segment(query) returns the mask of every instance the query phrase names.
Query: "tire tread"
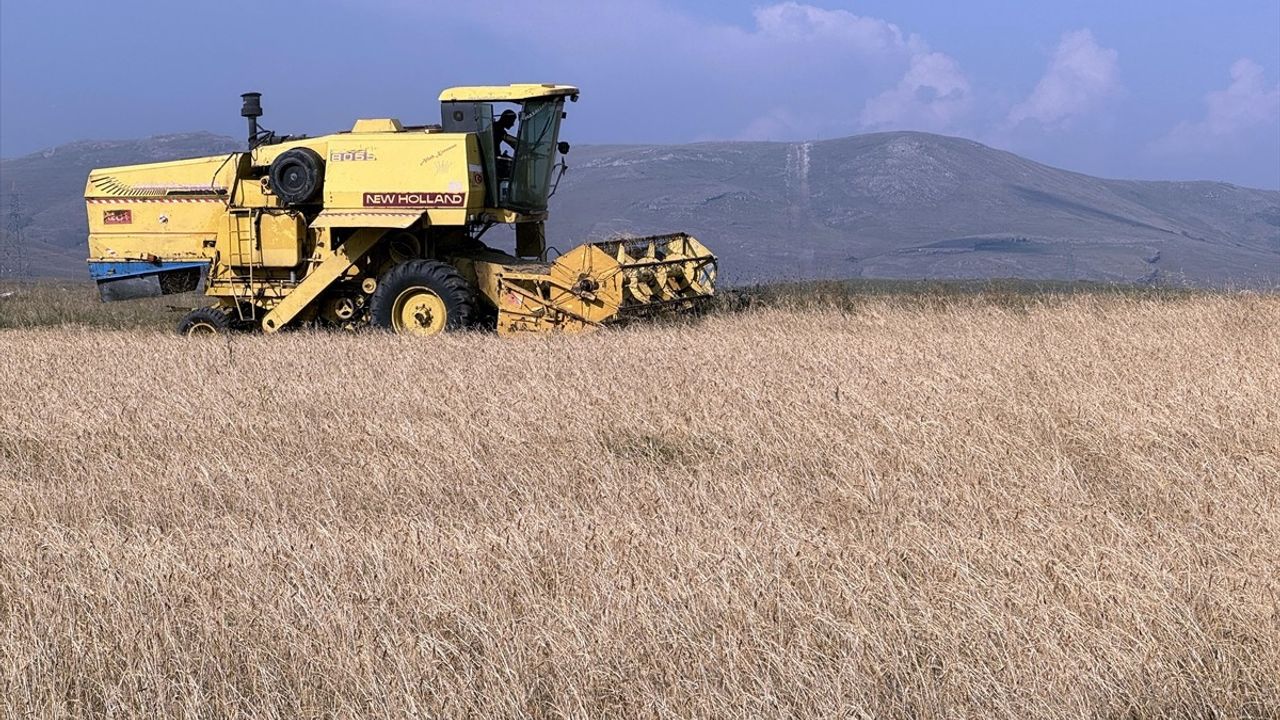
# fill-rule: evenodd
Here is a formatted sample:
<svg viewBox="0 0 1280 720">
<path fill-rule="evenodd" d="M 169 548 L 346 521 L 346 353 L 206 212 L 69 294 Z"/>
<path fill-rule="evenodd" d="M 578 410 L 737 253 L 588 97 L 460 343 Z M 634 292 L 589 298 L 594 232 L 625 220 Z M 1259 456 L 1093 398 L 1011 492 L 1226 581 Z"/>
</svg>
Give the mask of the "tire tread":
<svg viewBox="0 0 1280 720">
<path fill-rule="evenodd" d="M 382 275 L 370 300 L 371 325 L 391 330 L 391 315 L 396 298 L 405 289 L 413 285 L 421 285 L 429 288 L 441 296 L 445 303 L 447 312 L 445 331 L 452 331 L 469 327 L 475 315 L 476 300 L 474 288 L 453 266 L 440 261 L 418 259 L 398 264 Z"/>
</svg>

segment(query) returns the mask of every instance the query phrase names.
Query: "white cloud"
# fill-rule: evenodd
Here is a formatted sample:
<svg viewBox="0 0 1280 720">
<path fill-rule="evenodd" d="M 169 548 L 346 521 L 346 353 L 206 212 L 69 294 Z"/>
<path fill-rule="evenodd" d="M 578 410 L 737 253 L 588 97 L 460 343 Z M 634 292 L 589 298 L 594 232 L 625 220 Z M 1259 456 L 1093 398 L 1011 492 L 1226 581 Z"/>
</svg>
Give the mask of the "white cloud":
<svg viewBox="0 0 1280 720">
<path fill-rule="evenodd" d="M 1243 58 L 1234 63 L 1230 69 L 1231 83 L 1226 89 L 1208 93 L 1205 98 L 1207 109 L 1205 117 L 1201 121 L 1180 123 L 1152 146 L 1157 152 L 1175 153 L 1218 148 L 1263 129 L 1270 130 L 1273 140 L 1280 132 L 1280 83 L 1268 86 L 1263 68 L 1251 59 Z"/>
<path fill-rule="evenodd" d="M 803 137 L 805 129 L 813 134 L 846 133 L 858 128 L 909 128 L 933 130 L 949 129 L 969 109 L 970 83 L 954 59 L 942 53 L 932 51 L 920 36 L 906 33 L 894 23 L 841 10 L 829 10 L 795 2 L 784 2 L 755 10 L 756 27 L 747 35 L 751 57 L 782 61 L 781 66 L 804 67 L 812 85 L 793 76 L 790 81 L 812 96 L 815 88 L 827 87 L 821 94 L 844 124 L 834 127 L 773 107 L 747 124 L 740 137 L 747 138 Z M 871 81 L 849 80 L 864 74 L 868 66 L 903 72 L 895 86 L 874 97 L 865 100 Z M 857 125 L 848 121 L 856 115 Z"/>
<path fill-rule="evenodd" d="M 1101 106 L 1105 100 L 1119 92 L 1118 54 L 1115 50 L 1101 47 L 1087 28 L 1063 34 L 1044 75 L 1028 98 L 1011 109 L 1007 121 L 1011 126 L 1027 121 L 1035 121 L 1046 127 L 1061 127 Z"/>
<path fill-rule="evenodd" d="M 784 93 L 801 97 L 821 97 L 826 114 L 813 117 L 773 106 L 750 121 L 739 136 L 743 138 L 802 139 L 848 133 L 860 128 L 885 127 L 940 130 L 949 128 L 968 109 L 970 85 L 954 58 L 930 50 L 923 38 L 905 32 L 894 23 L 841 10 L 829 10 L 795 2 L 784 2 L 755 10 L 756 26 L 747 35 L 748 55 L 754 60 L 763 58 L 789 70 L 788 77 L 780 78 Z M 867 100 L 869 89 L 902 72 L 895 86 Z"/>
<path fill-rule="evenodd" d="M 856 15 L 844 10 L 829 10 L 795 2 L 785 2 L 757 9 L 754 14 L 759 35 L 770 38 L 806 42 L 822 42 L 837 41 L 852 49 L 873 54 L 902 52 L 920 40 L 914 36 L 906 37 L 897 26 L 884 20 Z"/>
<path fill-rule="evenodd" d="M 864 127 L 907 127 L 931 130 L 944 130 L 950 128 L 968 110 L 970 102 L 970 84 L 954 59 L 942 53 L 928 52 L 914 55 L 905 74 L 895 87 L 867 101 L 859 119 Z"/>
<path fill-rule="evenodd" d="M 511 69 L 501 76 L 489 75 L 468 82 L 553 78 L 582 85 L 586 102 L 573 110 L 583 142 L 619 138 L 650 141 L 669 140 L 668 128 L 678 126 L 683 135 L 704 139 L 743 139 L 806 140 L 848 135 L 873 125 L 935 129 L 950 128 L 966 107 L 969 87 L 955 60 L 932 50 L 924 39 L 887 20 L 790 0 L 756 7 L 746 24 L 709 20 L 683 10 L 670 0 L 560 0 L 552 3 L 494 0 L 488 4 L 459 6 L 459 12 L 499 54 L 511 50 Z M 519 23 L 493 23 L 493 17 L 520 17 Z M 616 109 L 606 120 L 597 114 L 610 105 Z M 409 0 L 381 0 L 419 8 Z M 658 110 L 672 122 L 653 120 Z"/>
</svg>

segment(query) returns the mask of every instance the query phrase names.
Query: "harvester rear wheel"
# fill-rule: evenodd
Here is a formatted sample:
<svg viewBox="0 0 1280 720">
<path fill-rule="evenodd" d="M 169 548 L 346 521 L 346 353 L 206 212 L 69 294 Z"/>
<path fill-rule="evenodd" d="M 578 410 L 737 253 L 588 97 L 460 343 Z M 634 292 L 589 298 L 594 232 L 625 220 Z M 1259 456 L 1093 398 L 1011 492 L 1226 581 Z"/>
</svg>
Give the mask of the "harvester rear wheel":
<svg viewBox="0 0 1280 720">
<path fill-rule="evenodd" d="M 453 266 L 442 262 L 427 260 L 414 260 L 394 266 L 381 277 L 370 300 L 371 321 L 374 326 L 392 330 L 397 333 L 420 335 L 431 335 L 467 327 L 474 313 L 475 293 L 470 285 Z"/>
<path fill-rule="evenodd" d="M 218 307 L 204 307 L 196 309 L 184 316 L 177 326 L 177 333 L 189 337 L 196 336 L 224 334 L 231 330 L 231 321 L 227 313 Z"/>
</svg>

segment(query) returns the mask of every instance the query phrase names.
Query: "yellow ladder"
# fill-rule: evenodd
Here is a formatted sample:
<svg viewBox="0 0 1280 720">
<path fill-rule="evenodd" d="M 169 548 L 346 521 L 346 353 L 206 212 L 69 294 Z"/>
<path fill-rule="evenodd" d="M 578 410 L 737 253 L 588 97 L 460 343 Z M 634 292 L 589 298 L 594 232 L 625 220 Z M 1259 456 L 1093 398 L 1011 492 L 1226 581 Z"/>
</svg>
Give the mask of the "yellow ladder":
<svg viewBox="0 0 1280 720">
<path fill-rule="evenodd" d="M 241 321 L 256 321 L 254 267 L 260 264 L 261 258 L 254 255 L 257 250 L 256 213 L 251 209 L 235 209 L 228 214 L 228 234 L 231 249 L 230 266 L 247 270 L 247 277 L 242 276 L 233 279 L 232 297 L 236 305 L 237 314 Z"/>
</svg>

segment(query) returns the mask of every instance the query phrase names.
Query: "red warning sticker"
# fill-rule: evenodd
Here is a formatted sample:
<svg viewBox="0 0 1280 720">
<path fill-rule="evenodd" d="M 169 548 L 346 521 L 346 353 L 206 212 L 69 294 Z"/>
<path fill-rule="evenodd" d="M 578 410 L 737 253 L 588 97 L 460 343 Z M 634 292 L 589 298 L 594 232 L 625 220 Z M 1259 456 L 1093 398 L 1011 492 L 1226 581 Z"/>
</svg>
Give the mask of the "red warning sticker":
<svg viewBox="0 0 1280 720">
<path fill-rule="evenodd" d="M 121 210 L 108 210 L 104 211 L 103 220 L 104 224 L 132 224 L 132 218 L 131 210 L 127 209 Z"/>
</svg>

